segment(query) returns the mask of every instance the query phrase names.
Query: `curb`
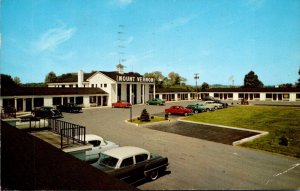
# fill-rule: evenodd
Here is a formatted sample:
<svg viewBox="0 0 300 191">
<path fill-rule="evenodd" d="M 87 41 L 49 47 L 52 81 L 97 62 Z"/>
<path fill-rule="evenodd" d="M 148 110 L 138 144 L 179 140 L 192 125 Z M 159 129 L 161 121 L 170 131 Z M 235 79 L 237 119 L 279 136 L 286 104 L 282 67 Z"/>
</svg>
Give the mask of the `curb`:
<svg viewBox="0 0 300 191">
<path fill-rule="evenodd" d="M 178 121 L 190 123 L 199 124 L 205 125 L 218 127 L 232 129 L 244 131 L 259 133 L 260 134 L 256 135 L 239 140 L 232 143 L 233 146 L 237 146 L 242 144 L 246 142 L 248 142 L 261 137 L 269 134 L 269 132 L 265 131 L 254 130 L 242 128 L 227 126 L 215 124 L 213 124 L 201 122 L 187 121 L 189 120 L 178 119 Z"/>
</svg>

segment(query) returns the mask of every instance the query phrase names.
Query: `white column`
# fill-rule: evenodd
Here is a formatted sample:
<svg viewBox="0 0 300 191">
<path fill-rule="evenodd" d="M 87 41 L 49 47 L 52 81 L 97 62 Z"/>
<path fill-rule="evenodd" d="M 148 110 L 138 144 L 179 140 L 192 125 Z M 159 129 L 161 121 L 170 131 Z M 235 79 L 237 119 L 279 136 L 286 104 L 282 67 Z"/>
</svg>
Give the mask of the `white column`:
<svg viewBox="0 0 300 191">
<path fill-rule="evenodd" d="M 22 103 L 23 101 L 22 105 L 23 103 L 23 112 L 27 111 L 26 110 L 26 99 L 24 97 Z"/>
<path fill-rule="evenodd" d="M 118 84 L 116 82 L 116 96 L 117 100 L 115 101 L 119 101 L 120 98 L 118 98 Z"/>
<path fill-rule="evenodd" d="M 132 97 L 132 84 L 130 84 L 130 91 L 129 92 L 130 96 L 129 94 L 130 98 L 130 102 L 132 105 L 132 100 L 133 102 Z"/>
<path fill-rule="evenodd" d="M 154 83 L 153 94 L 153 98 L 157 97 L 156 96 L 155 93 L 156 95 L 156 85 Z"/>
<path fill-rule="evenodd" d="M 142 84 L 142 96 L 143 104 L 145 104 L 145 84 Z"/>
</svg>

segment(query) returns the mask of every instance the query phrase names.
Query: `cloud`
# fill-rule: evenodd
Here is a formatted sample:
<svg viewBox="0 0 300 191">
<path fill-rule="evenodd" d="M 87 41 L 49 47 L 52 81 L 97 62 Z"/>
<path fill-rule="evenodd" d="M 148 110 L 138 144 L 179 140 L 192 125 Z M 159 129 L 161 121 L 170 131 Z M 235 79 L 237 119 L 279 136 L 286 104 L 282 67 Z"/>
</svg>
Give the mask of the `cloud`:
<svg viewBox="0 0 300 191">
<path fill-rule="evenodd" d="M 70 28 L 60 27 L 58 28 L 54 28 L 50 29 L 41 35 L 39 39 L 35 44 L 38 50 L 41 51 L 53 50 L 58 46 L 63 43 L 69 40 L 73 35 L 76 31 L 76 29 L 74 28 Z"/>
<path fill-rule="evenodd" d="M 110 0 L 110 3 L 113 5 L 120 7 L 125 7 L 131 4 L 132 2 L 133 4 L 133 0 Z"/>
<path fill-rule="evenodd" d="M 183 17 L 178 18 L 171 21 L 163 25 L 159 28 L 159 31 L 162 32 L 168 31 L 173 29 L 176 28 L 183 26 L 187 24 L 196 17 L 194 14 L 193 16 Z"/>
</svg>

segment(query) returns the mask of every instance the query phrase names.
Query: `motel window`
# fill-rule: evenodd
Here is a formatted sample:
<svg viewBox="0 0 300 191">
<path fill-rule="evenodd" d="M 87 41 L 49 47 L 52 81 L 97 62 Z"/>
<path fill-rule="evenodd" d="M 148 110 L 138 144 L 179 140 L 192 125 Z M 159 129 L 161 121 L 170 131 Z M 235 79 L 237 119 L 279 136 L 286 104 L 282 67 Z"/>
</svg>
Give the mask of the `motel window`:
<svg viewBox="0 0 300 191">
<path fill-rule="evenodd" d="M 53 97 L 52 99 L 53 105 L 61 105 L 61 100 L 62 102 L 61 97 Z"/>
<path fill-rule="evenodd" d="M 214 93 L 214 97 L 219 97 L 219 93 Z"/>
<path fill-rule="evenodd" d="M 89 97 L 90 99 L 90 103 L 96 103 L 96 96 L 91 96 Z"/>
<path fill-rule="evenodd" d="M 73 85 L 69 85 L 70 88 L 73 88 Z"/>
<path fill-rule="evenodd" d="M 62 88 L 65 88 L 65 85 L 62 85 Z"/>
<path fill-rule="evenodd" d="M 300 99 L 300 94 L 296 94 L 296 99 Z"/>
<path fill-rule="evenodd" d="M 94 84 L 91 84 L 91 87 L 94 88 Z"/>
<path fill-rule="evenodd" d="M 104 84 L 104 88 L 108 87 L 107 86 L 107 84 Z"/>
<path fill-rule="evenodd" d="M 244 99 L 244 94 L 243 93 L 239 93 L 238 96 L 238 97 L 242 99 L 243 97 Z"/>
<path fill-rule="evenodd" d="M 44 105 L 44 98 L 34 98 L 34 107 L 40 107 Z"/>
<path fill-rule="evenodd" d="M 271 99 L 272 98 L 272 94 L 268 93 L 266 94 L 266 98 Z"/>
<path fill-rule="evenodd" d="M 83 104 L 83 97 L 76 97 L 76 104 Z"/>
<path fill-rule="evenodd" d="M 76 88 L 78 88 L 78 84 L 76 84 Z"/>
<path fill-rule="evenodd" d="M 102 84 L 100 84 L 101 89 L 102 88 Z"/>
<path fill-rule="evenodd" d="M 233 94 L 231 93 L 229 93 L 228 96 L 228 98 L 233 98 Z"/>
<path fill-rule="evenodd" d="M 289 99 L 290 97 L 290 95 L 288 94 L 283 94 L 283 98 L 285 99 Z"/>
<path fill-rule="evenodd" d="M 260 98 L 260 94 L 254 94 L 254 98 Z"/>
</svg>

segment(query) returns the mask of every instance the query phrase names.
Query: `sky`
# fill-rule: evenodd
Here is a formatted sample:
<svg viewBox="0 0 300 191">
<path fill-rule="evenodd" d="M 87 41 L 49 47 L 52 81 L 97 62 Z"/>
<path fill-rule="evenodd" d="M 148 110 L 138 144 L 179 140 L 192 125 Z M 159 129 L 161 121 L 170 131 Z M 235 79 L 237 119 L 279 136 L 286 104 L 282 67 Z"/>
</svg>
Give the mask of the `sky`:
<svg viewBox="0 0 300 191">
<path fill-rule="evenodd" d="M 206 81 L 208 84 L 243 85 L 244 76 L 250 71 L 254 71 L 265 85 L 274 85 L 286 83 L 294 83 L 299 79 L 298 71 L 300 67 L 300 0 L 295 0 L 1 0 L 1 22 L 0 73 L 7 74 L 21 79 L 21 83 L 44 82 L 46 75 L 52 71 L 59 75 L 81 70 L 85 72 L 98 71 L 116 71 L 116 66 L 120 61 L 125 67 L 125 72 L 137 72 L 142 74 L 160 70 L 165 77 L 172 71 L 187 79 L 187 84 L 195 85 L 194 74 L 199 73 L 198 85 Z"/>
</svg>

